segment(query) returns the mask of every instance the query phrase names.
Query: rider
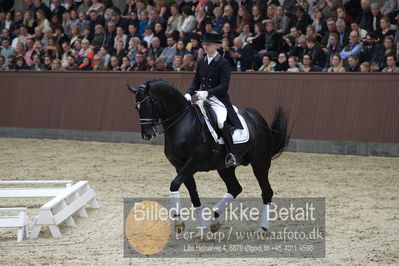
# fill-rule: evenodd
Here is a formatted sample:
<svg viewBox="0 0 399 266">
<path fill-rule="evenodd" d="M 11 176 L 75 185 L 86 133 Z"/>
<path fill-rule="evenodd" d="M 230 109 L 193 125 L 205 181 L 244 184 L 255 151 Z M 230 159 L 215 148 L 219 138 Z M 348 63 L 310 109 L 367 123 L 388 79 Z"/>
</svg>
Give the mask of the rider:
<svg viewBox="0 0 399 266">
<path fill-rule="evenodd" d="M 205 32 L 202 41 L 203 48 L 206 54 L 203 59 L 199 60 L 194 78 L 191 86 L 185 95 L 184 95 L 187 101 L 191 101 L 191 96 L 195 94 L 199 100 L 207 100 L 216 114 L 218 126 L 221 131 L 227 151 L 227 155 L 225 159 L 225 167 L 238 166 L 236 154 L 235 154 L 232 136 L 233 129 L 237 128 L 241 129 L 243 128 L 239 119 L 231 103 L 227 92 L 230 80 L 230 62 L 220 55 L 217 50 L 221 45 L 220 36 L 216 33 L 211 33 Z"/>
</svg>

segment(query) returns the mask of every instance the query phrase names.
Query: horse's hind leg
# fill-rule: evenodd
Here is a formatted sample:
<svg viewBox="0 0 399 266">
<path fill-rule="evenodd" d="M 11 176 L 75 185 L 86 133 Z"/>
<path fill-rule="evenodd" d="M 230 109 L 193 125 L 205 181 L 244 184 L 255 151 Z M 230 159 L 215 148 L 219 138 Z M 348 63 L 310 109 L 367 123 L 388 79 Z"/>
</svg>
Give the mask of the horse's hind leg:
<svg viewBox="0 0 399 266">
<path fill-rule="evenodd" d="M 219 230 L 220 224 L 218 218 L 223 212 L 228 205 L 242 192 L 242 188 L 237 179 L 235 173 L 235 167 L 230 168 L 226 168 L 218 171 L 220 176 L 225 183 L 227 188 L 227 192 L 218 203 L 214 206 L 213 210 L 214 212 L 214 216 L 210 228 L 213 233 Z"/>
<path fill-rule="evenodd" d="M 267 231 L 269 226 L 268 215 L 269 217 L 269 208 L 273 195 L 273 191 L 270 184 L 268 177 L 271 162 L 270 158 L 269 160 L 252 162 L 251 163 L 253 170 L 253 172 L 257 179 L 262 192 L 263 205 L 262 208 L 262 214 L 258 231 L 263 232 Z"/>
</svg>

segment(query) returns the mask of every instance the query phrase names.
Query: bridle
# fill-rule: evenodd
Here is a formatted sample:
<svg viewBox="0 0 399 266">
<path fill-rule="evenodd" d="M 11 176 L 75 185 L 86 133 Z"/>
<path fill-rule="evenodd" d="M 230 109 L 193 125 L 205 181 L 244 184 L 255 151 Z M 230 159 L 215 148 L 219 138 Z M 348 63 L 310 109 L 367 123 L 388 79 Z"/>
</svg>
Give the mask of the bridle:
<svg viewBox="0 0 399 266">
<path fill-rule="evenodd" d="M 152 127 L 154 131 L 157 135 L 160 135 L 173 126 L 188 110 L 193 104 L 193 102 L 181 111 L 163 120 L 160 119 L 159 110 L 156 104 L 155 105 L 155 100 L 149 95 L 140 101 L 136 103 L 136 107 L 139 112 L 141 104 L 148 100 L 150 100 L 152 108 L 152 118 L 140 118 L 139 120 L 139 124 L 142 125 L 152 125 Z M 176 120 L 171 123 L 168 127 L 163 129 L 159 134 L 157 131 L 157 127 L 160 125 L 172 120 L 172 119 L 176 118 Z"/>
</svg>

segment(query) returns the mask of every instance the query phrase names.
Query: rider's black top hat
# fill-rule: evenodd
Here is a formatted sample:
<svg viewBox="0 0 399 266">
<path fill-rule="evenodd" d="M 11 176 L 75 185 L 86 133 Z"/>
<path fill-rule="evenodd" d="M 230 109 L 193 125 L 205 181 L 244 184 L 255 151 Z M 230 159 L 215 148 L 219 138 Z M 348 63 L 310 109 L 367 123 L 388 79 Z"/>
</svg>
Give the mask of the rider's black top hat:
<svg viewBox="0 0 399 266">
<path fill-rule="evenodd" d="M 218 33 L 206 32 L 205 32 L 202 39 L 202 42 L 211 43 L 215 43 L 220 44 L 222 43 L 220 39 L 220 35 Z"/>
</svg>

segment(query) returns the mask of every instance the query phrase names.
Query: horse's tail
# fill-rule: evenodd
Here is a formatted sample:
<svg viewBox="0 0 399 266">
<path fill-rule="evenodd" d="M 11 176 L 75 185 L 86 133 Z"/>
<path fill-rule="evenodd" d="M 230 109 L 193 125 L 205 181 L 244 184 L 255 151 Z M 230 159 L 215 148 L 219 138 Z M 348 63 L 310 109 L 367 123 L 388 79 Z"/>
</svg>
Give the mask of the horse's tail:
<svg viewBox="0 0 399 266">
<path fill-rule="evenodd" d="M 284 111 L 283 111 L 281 107 L 278 107 L 275 112 L 274 118 L 271 125 L 272 142 L 273 148 L 272 155 L 272 159 L 275 159 L 280 156 L 289 143 L 290 135 L 287 128 L 288 126 L 288 118 Z"/>
</svg>

